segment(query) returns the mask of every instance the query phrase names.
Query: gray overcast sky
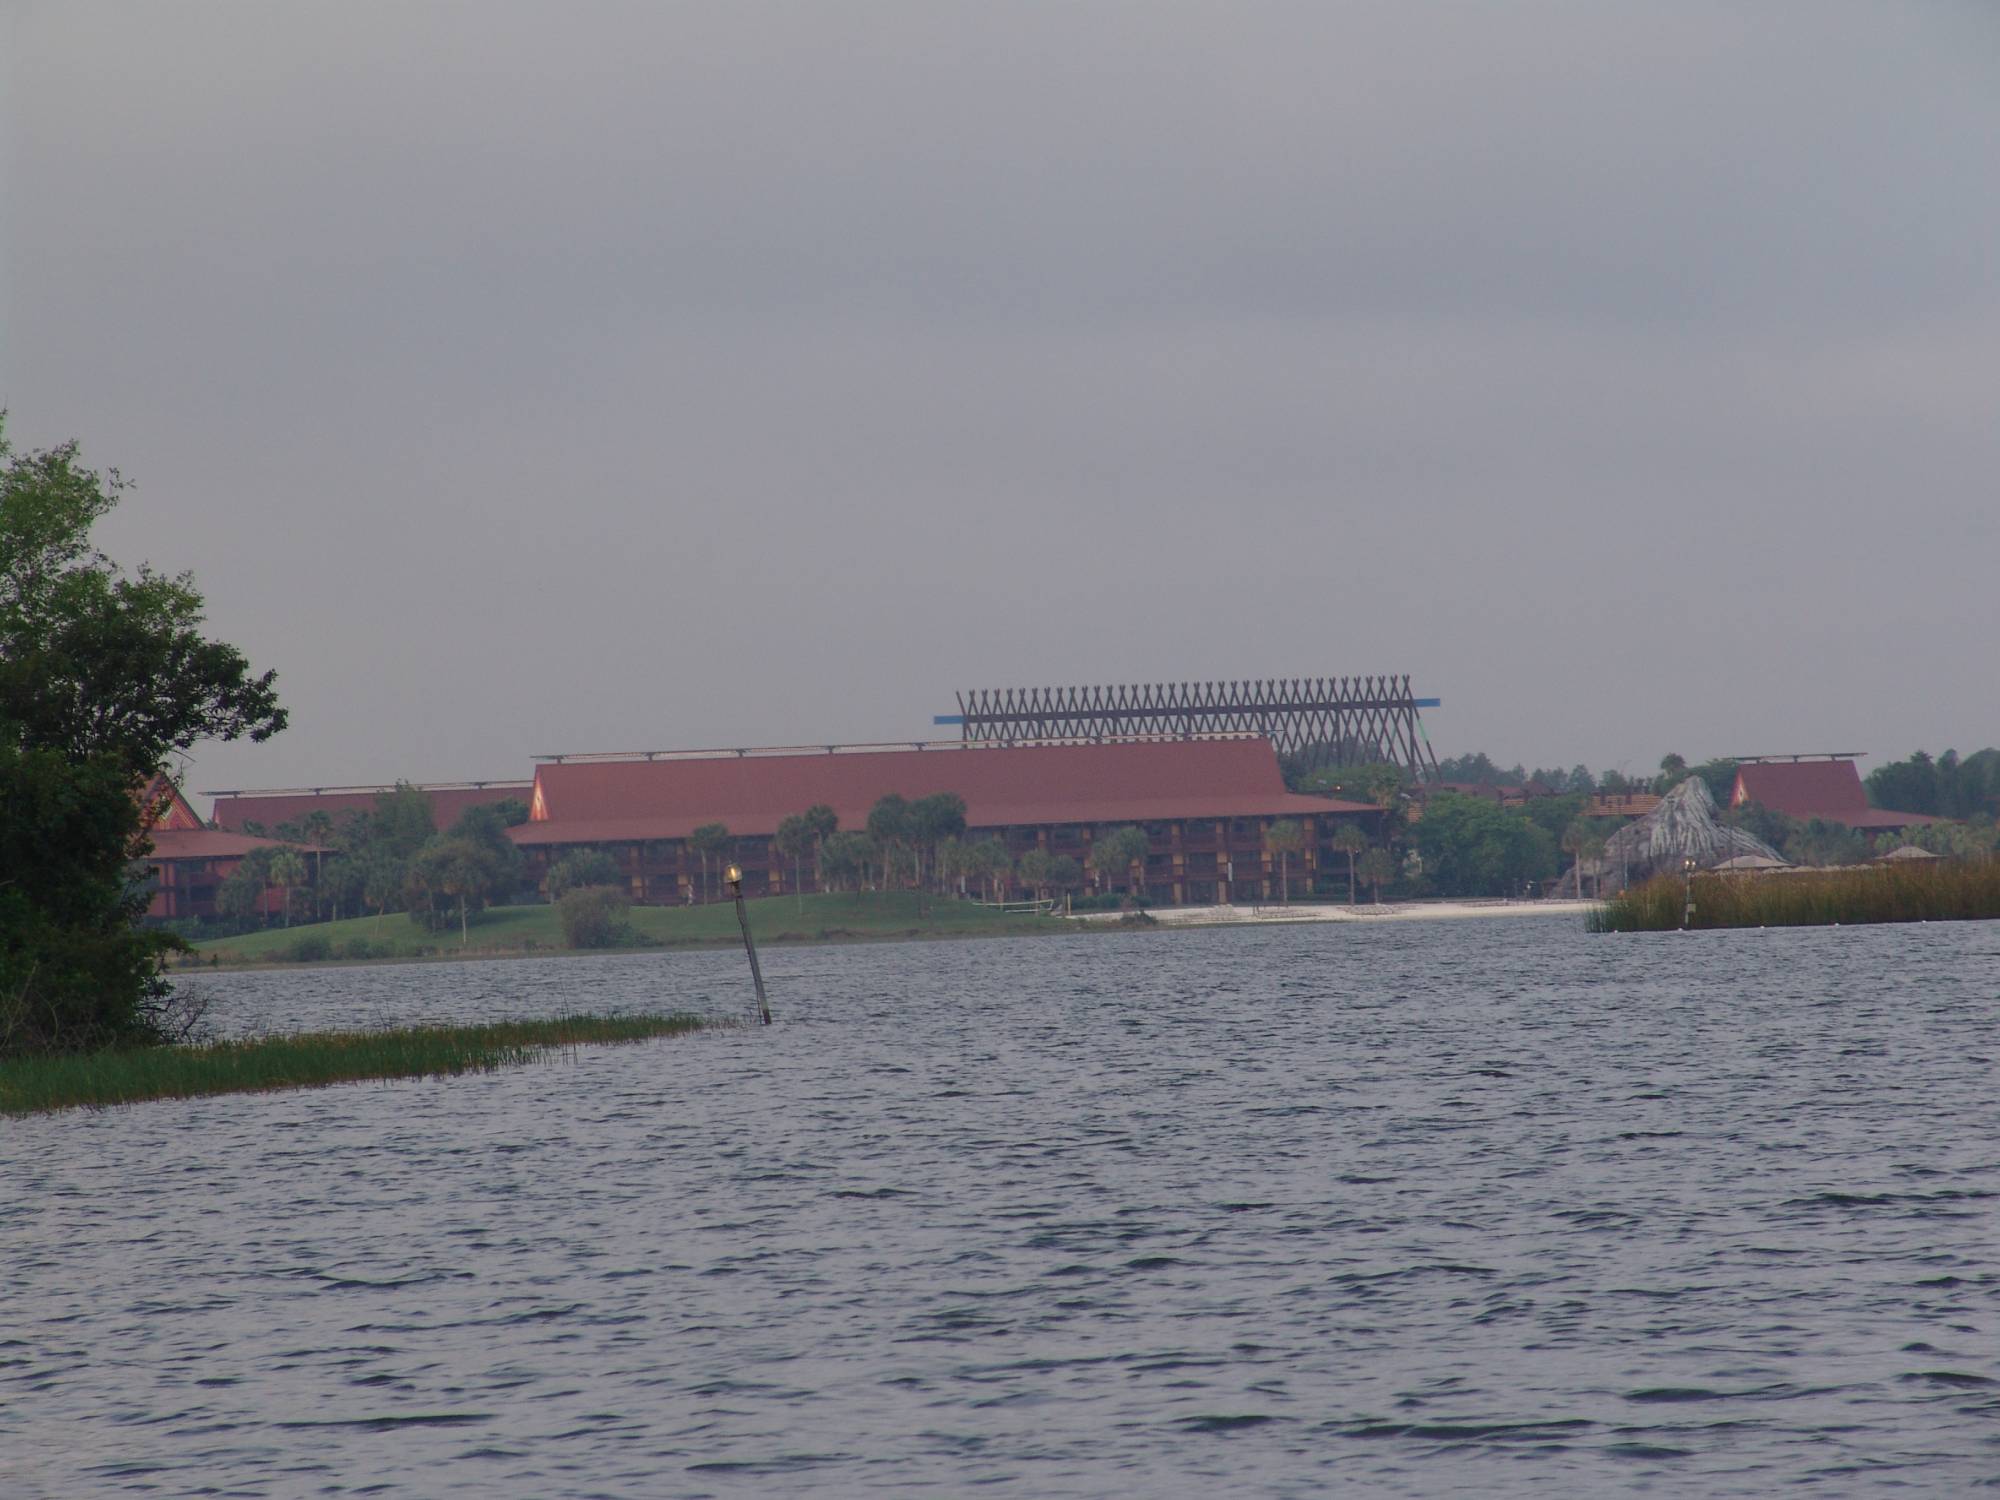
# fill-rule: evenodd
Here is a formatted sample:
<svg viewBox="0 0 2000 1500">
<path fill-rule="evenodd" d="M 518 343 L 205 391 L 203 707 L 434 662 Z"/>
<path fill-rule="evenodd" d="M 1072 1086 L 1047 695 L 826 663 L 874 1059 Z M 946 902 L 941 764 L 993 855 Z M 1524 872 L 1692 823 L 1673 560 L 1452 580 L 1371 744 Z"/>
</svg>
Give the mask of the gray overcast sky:
<svg viewBox="0 0 2000 1500">
<path fill-rule="evenodd" d="M 59 0 L 6 13 L 2 402 L 18 445 L 75 437 L 138 484 L 100 539 L 119 560 L 197 570 L 217 632 L 280 673 L 293 728 L 268 746 L 202 750 L 193 787 L 526 775 L 532 752 L 921 737 L 962 685 L 1406 671 L 1446 704 L 1426 717 L 1439 751 L 1646 768 L 1662 754 L 1961 747 L 1999 742 L 2000 7 L 1982 0 L 1111 4 L 130 3 Z"/>
</svg>

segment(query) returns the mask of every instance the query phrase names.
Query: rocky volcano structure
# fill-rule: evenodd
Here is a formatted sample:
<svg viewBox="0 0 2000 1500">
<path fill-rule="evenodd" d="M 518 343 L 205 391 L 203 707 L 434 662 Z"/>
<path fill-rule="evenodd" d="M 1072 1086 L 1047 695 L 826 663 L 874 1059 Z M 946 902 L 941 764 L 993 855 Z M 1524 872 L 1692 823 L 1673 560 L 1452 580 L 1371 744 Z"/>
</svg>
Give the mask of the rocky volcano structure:
<svg viewBox="0 0 2000 1500">
<path fill-rule="evenodd" d="M 1657 873 L 1682 871 L 1686 859 L 1693 858 L 1698 869 L 1708 869 L 1739 856 L 1755 855 L 1783 864 L 1783 858 L 1776 850 L 1747 831 L 1719 822 L 1713 798 L 1703 778 L 1692 776 L 1669 792 L 1653 810 L 1608 838 L 1598 867 L 1633 884 Z"/>
</svg>

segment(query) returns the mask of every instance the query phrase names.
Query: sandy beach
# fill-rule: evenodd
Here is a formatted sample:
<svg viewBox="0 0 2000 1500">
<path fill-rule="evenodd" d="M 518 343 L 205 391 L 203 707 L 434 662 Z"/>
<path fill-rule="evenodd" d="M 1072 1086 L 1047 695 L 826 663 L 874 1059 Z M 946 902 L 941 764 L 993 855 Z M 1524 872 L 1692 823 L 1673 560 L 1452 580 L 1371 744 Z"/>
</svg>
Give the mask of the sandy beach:
<svg viewBox="0 0 2000 1500">
<path fill-rule="evenodd" d="M 1153 908 L 1146 914 L 1162 926 L 1193 926 L 1322 922 L 1369 923 L 1515 917 L 1581 916 L 1597 903 L 1571 900 L 1493 900 L 1448 900 L 1374 904 L 1292 904 Z M 1125 914 L 1114 911 L 1075 914 L 1067 919 L 1079 923 L 1117 924 Z"/>
</svg>

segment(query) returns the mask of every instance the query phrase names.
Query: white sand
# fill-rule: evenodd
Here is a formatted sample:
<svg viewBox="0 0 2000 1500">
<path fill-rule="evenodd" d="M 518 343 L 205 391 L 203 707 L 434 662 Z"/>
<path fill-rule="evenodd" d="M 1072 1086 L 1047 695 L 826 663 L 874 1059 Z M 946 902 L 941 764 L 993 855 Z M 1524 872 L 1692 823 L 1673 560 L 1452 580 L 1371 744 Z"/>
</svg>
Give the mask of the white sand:
<svg viewBox="0 0 2000 1500">
<path fill-rule="evenodd" d="M 1595 902 L 1563 899 L 1526 901 L 1492 900 L 1428 901 L 1382 904 L 1287 904 L 1247 906 L 1154 907 L 1147 912 L 1158 925 L 1187 926 L 1326 922 L 1369 923 L 1503 917 L 1578 916 L 1590 910 Z M 1068 920 L 1084 923 L 1117 923 L 1123 914 L 1116 911 L 1073 914 Z"/>
</svg>

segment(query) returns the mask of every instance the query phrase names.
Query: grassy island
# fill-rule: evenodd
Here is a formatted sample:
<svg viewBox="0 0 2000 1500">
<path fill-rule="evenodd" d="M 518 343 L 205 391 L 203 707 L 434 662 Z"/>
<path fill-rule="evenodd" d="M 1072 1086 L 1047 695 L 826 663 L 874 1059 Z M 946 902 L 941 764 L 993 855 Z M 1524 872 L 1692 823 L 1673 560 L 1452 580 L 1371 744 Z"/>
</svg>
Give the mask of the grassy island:
<svg viewBox="0 0 2000 1500">
<path fill-rule="evenodd" d="M 2000 918 L 2000 859 L 1908 865 L 1878 865 L 1756 876 L 1696 875 L 1692 884 L 1693 915 L 1686 925 L 1700 929 L 1822 925 L 1845 925 L 1993 919 Z M 1680 876 L 1660 876 L 1613 897 L 1589 915 L 1590 930 L 1597 932 L 1667 931 L 1683 926 L 1684 884 Z"/>
<path fill-rule="evenodd" d="M 404 913 L 273 929 L 198 944 L 196 958 L 228 965 L 267 963 L 510 955 L 567 951 L 556 909 L 548 904 L 490 908 L 471 924 L 464 944 L 456 927 L 430 932 Z M 1069 931 L 1062 920 L 911 892 L 867 892 L 762 898 L 747 903 L 751 925 L 759 944 L 1015 935 Z M 732 904 L 718 902 L 694 907 L 632 907 L 626 919 L 625 949 L 734 946 L 742 942 Z"/>
<path fill-rule="evenodd" d="M 216 1094 L 310 1088 L 369 1079 L 433 1077 L 499 1069 L 579 1045 L 637 1041 L 693 1031 L 708 1023 L 690 1014 L 583 1016 L 465 1026 L 430 1026 L 378 1031 L 310 1033 L 199 1045 L 146 1047 L 84 1054 L 29 1057 L 0 1061 L 0 1114 L 13 1115 Z"/>
</svg>

